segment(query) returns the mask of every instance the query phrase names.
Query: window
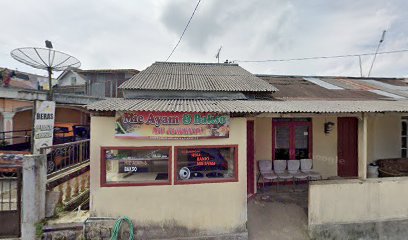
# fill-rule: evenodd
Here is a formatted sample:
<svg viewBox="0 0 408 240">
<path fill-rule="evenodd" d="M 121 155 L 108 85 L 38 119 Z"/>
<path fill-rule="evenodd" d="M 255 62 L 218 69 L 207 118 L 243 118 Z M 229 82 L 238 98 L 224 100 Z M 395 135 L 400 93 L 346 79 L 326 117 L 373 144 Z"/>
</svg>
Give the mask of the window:
<svg viewBox="0 0 408 240">
<path fill-rule="evenodd" d="M 126 186 L 149 185 L 165 185 L 171 183 L 171 176 L 170 172 L 171 166 L 171 147 L 103 147 L 101 153 L 101 186 Z"/>
<path fill-rule="evenodd" d="M 76 85 L 77 81 L 76 82 L 76 77 L 74 76 L 72 77 L 71 78 L 71 85 Z"/>
<path fill-rule="evenodd" d="M 272 155 L 273 159 L 286 160 L 295 159 L 312 158 L 312 121 L 308 118 L 280 118 L 276 119 L 273 119 L 273 133 L 272 148 L 273 150 Z"/>
<path fill-rule="evenodd" d="M 401 157 L 403 158 L 407 158 L 408 156 L 407 151 L 408 131 L 407 127 L 408 123 L 408 118 L 403 118 L 401 122 Z"/>
<path fill-rule="evenodd" d="M 175 169 L 175 184 L 189 184 L 200 183 L 223 182 L 234 182 L 238 181 L 238 147 L 235 145 L 231 146 L 199 146 L 175 147 L 176 160 Z"/>
</svg>

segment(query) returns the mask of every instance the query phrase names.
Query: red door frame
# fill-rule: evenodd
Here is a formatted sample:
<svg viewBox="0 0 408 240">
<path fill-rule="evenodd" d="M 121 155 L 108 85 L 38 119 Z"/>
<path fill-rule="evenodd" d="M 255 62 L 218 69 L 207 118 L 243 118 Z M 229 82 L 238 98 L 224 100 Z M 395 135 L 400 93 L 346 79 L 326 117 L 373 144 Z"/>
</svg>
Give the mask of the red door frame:
<svg viewBox="0 0 408 240">
<path fill-rule="evenodd" d="M 255 158 L 254 154 L 255 152 L 254 133 L 254 121 L 252 120 L 248 120 L 247 123 L 247 195 L 251 195 L 255 193 L 255 182 L 254 177 L 255 179 L 255 173 L 254 164 Z"/>
<path fill-rule="evenodd" d="M 297 121 L 293 119 L 292 120 L 294 121 L 283 122 L 277 121 L 273 121 L 273 118 L 272 121 L 272 159 L 275 160 L 275 152 L 276 140 L 274 136 L 275 135 L 276 127 L 279 126 L 288 126 L 290 131 L 289 142 L 290 146 L 289 147 L 289 151 L 290 159 L 295 159 L 296 152 L 295 151 L 295 132 L 294 130 L 296 126 L 307 126 L 309 127 L 309 131 L 308 135 L 309 139 L 308 143 L 309 151 L 308 158 L 312 159 L 313 153 L 312 155 L 313 151 L 312 145 L 313 147 L 312 128 L 312 122 L 310 121 Z"/>
<path fill-rule="evenodd" d="M 352 177 L 350 178 L 358 177 L 358 119 L 354 117 L 339 117 L 337 125 L 338 125 L 338 146 L 337 157 L 338 155 L 337 172 L 338 176 L 343 177 Z"/>
</svg>

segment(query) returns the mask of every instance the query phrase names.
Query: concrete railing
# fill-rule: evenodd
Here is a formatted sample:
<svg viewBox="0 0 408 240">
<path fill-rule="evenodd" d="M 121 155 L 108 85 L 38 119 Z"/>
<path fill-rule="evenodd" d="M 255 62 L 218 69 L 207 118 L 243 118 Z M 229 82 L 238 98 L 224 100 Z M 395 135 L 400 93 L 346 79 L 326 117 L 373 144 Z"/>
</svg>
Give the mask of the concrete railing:
<svg viewBox="0 0 408 240">
<path fill-rule="evenodd" d="M 381 178 L 362 180 L 341 180 L 323 181 L 311 182 L 309 190 L 309 225 L 335 223 L 346 223 L 380 221 L 398 219 L 408 219 L 408 206 L 407 202 L 408 196 L 408 177 L 399 177 L 397 178 Z"/>
<path fill-rule="evenodd" d="M 61 205 L 65 206 L 69 205 L 72 200 L 75 199 L 81 195 L 81 194 L 86 193 L 89 191 L 89 171 L 86 172 L 69 180 L 62 183 L 55 187 L 52 191 L 55 191 L 59 192 L 58 204 L 63 204 Z M 80 203 L 77 204 L 80 205 Z"/>
</svg>

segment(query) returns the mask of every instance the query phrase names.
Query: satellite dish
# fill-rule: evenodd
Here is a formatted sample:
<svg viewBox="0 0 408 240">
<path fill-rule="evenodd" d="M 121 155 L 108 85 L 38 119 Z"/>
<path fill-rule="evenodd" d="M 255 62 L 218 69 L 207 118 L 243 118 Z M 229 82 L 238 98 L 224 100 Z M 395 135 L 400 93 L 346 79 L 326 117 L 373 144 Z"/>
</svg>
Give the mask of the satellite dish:
<svg viewBox="0 0 408 240">
<path fill-rule="evenodd" d="M 79 60 L 74 57 L 70 55 L 53 49 L 51 42 L 47 40 L 45 43 L 47 48 L 33 47 L 28 47 L 18 48 L 11 51 L 11 56 L 16 60 L 20 62 L 30 66 L 34 68 L 40 69 L 47 70 L 48 74 L 49 84 L 49 100 L 52 100 L 52 88 L 51 77 L 53 71 L 62 71 L 68 68 L 79 68 L 81 64 Z"/>
<path fill-rule="evenodd" d="M 49 48 L 25 47 L 23 48 L 18 48 L 11 51 L 11 56 L 16 60 L 30 66 L 38 69 L 49 70 L 50 68 L 54 71 L 62 71 L 70 67 L 77 68 L 81 65 L 79 60 L 72 56 L 62 52 L 54 50 Z"/>
</svg>

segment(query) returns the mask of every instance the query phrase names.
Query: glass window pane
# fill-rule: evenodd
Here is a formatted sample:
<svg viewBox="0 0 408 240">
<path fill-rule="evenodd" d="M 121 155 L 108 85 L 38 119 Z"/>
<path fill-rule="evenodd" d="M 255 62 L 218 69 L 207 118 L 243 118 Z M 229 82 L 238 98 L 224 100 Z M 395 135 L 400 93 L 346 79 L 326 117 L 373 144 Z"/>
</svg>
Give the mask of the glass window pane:
<svg viewBox="0 0 408 240">
<path fill-rule="evenodd" d="M 235 173 L 235 165 L 237 160 L 234 152 L 238 150 L 234 147 L 193 147 L 189 148 L 179 148 L 176 150 L 177 164 L 177 174 L 176 179 L 182 181 L 213 181 L 216 179 L 220 179 L 220 181 L 227 179 L 232 179 L 236 178 Z"/>
<path fill-rule="evenodd" d="M 309 152 L 309 127 L 307 126 L 296 126 L 295 129 L 295 141 L 296 159 L 308 158 Z"/>
<path fill-rule="evenodd" d="M 407 156 L 407 149 L 402 149 L 401 152 L 401 157 L 406 158 Z"/>
<path fill-rule="evenodd" d="M 109 183 L 134 183 L 165 182 L 169 180 L 169 174 L 168 170 L 169 162 L 169 149 L 136 149 L 138 148 L 130 149 L 115 149 L 114 148 L 105 150 L 106 182 Z"/>
<path fill-rule="evenodd" d="M 275 129 L 275 135 L 274 133 L 275 141 L 275 150 L 274 148 L 275 154 L 275 159 L 287 160 L 291 157 L 289 156 L 290 144 L 290 130 L 289 126 L 277 126 Z"/>
<path fill-rule="evenodd" d="M 401 135 L 404 136 L 408 135 L 407 134 L 407 122 L 406 121 L 402 121 Z"/>
<path fill-rule="evenodd" d="M 274 118 L 273 121 L 276 122 L 289 122 L 292 120 L 289 118 Z"/>
<path fill-rule="evenodd" d="M 310 122 L 311 120 L 311 118 L 273 118 L 273 121 L 276 122 Z"/>
<path fill-rule="evenodd" d="M 401 140 L 401 147 L 403 148 L 407 148 L 407 137 L 402 137 Z"/>
<path fill-rule="evenodd" d="M 289 148 L 290 144 L 290 130 L 288 126 L 279 126 L 277 127 L 276 128 L 276 132 L 275 136 L 276 148 Z"/>
</svg>

